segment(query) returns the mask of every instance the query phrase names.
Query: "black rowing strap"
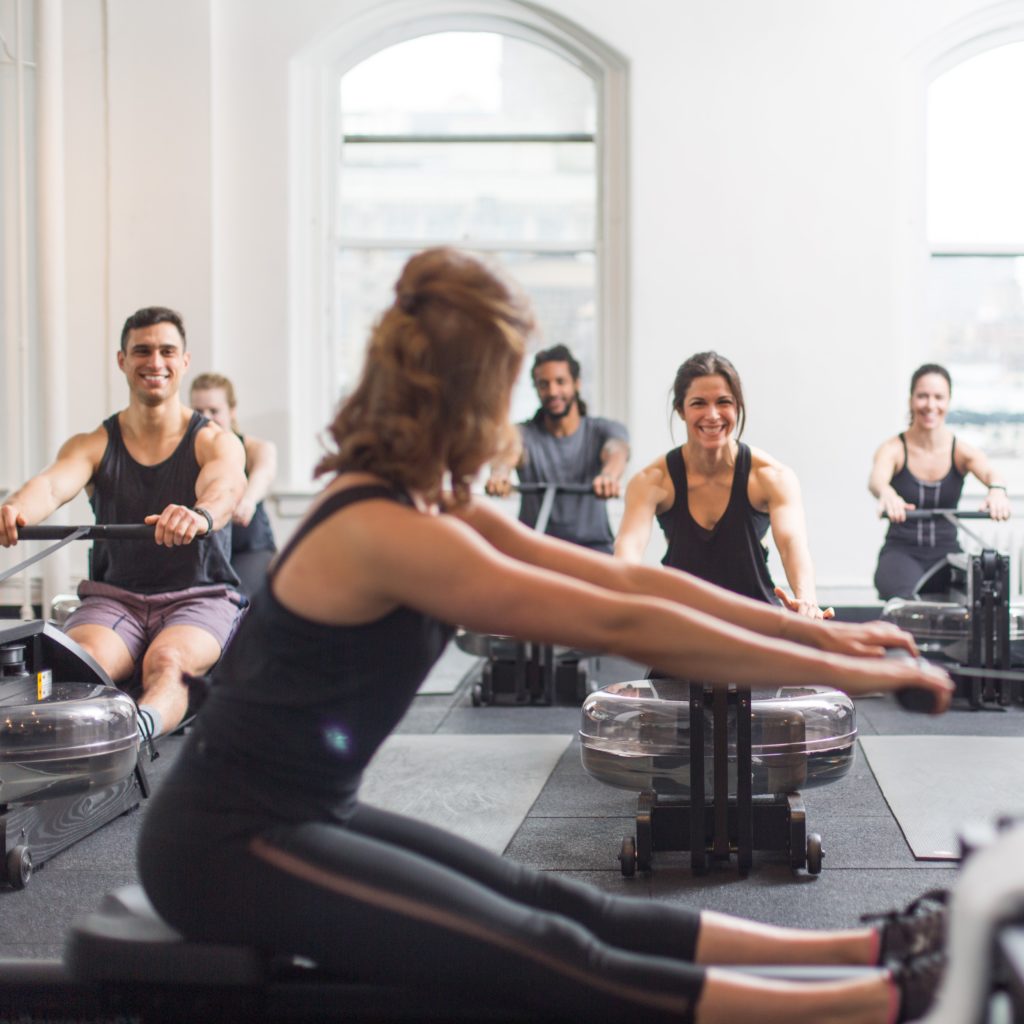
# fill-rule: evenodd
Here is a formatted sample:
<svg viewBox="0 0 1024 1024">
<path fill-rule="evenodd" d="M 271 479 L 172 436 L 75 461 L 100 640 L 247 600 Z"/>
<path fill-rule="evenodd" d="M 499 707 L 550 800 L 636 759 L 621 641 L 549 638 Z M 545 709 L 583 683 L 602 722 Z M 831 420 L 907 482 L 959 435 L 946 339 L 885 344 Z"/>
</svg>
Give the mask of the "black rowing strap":
<svg viewBox="0 0 1024 1024">
<path fill-rule="evenodd" d="M 1 573 L 0 574 L 0 583 L 61 548 L 85 535 L 92 528 L 88 525 L 82 525 L 73 530 L 65 538 L 35 554 Z"/>
</svg>

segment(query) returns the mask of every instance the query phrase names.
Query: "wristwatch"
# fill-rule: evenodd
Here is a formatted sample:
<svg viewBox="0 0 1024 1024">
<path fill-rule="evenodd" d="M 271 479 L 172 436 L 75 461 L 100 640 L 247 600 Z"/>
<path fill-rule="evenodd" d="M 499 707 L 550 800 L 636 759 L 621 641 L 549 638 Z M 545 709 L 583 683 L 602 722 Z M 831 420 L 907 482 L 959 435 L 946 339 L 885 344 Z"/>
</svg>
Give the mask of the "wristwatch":
<svg viewBox="0 0 1024 1024">
<path fill-rule="evenodd" d="M 211 535 L 214 531 L 214 522 L 213 517 L 207 509 L 201 506 L 194 506 L 192 509 L 193 512 L 199 515 L 206 521 L 207 527 L 206 533 Z"/>
</svg>

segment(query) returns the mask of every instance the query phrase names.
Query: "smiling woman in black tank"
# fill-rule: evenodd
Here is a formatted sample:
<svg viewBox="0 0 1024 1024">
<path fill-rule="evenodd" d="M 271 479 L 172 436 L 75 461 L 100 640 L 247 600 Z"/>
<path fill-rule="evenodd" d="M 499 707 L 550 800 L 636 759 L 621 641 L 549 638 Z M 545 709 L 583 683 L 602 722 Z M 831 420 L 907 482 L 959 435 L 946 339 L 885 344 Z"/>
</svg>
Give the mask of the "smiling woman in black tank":
<svg viewBox="0 0 1024 1024">
<path fill-rule="evenodd" d="M 951 397 L 951 380 L 947 370 L 937 364 L 924 364 L 912 374 L 909 403 L 911 423 L 907 430 L 884 442 L 876 452 L 868 488 L 878 500 L 878 513 L 890 520 L 873 579 L 880 599 L 914 597 L 919 583 L 946 555 L 960 550 L 955 526 L 943 518 L 907 519 L 907 510 L 954 509 L 958 507 L 966 475 L 972 472 L 989 490 L 982 507 L 996 519 L 1009 518 L 1010 506 L 1003 483 L 983 452 L 953 435 L 946 426 L 946 417 Z"/>
<path fill-rule="evenodd" d="M 832 615 L 819 609 L 798 484 L 793 473 L 770 456 L 739 441 L 745 419 L 742 385 L 733 363 L 715 352 L 694 354 L 679 367 L 673 389 L 673 408 L 686 425 L 687 439 L 683 447 L 669 451 L 634 477 L 626 491 L 626 505 L 615 546 L 616 556 L 630 562 L 642 561 L 655 516 L 668 543 L 663 564 L 692 574 L 752 599 L 778 604 L 782 598 L 790 609 L 812 618 Z M 768 569 L 765 539 L 770 526 L 793 597 L 776 588 Z"/>
<path fill-rule="evenodd" d="M 923 684 L 944 700 L 949 683 L 939 672 L 910 663 L 853 657 L 864 643 L 909 647 L 903 634 L 882 624 L 826 627 L 663 569 L 630 566 L 531 530 L 470 495 L 469 484 L 488 461 L 507 454 L 509 397 L 533 323 L 529 304 L 504 277 L 468 253 L 436 248 L 411 258 L 371 339 L 361 380 L 330 426 L 337 449 L 318 468 L 333 479 L 277 561 L 217 672 L 194 730 L 148 811 L 139 842 L 140 880 L 160 914 L 190 939 L 252 945 L 268 955 L 301 956 L 346 979 L 442 994 L 514 1015 L 609 1022 L 637 1018 L 650 1023 L 751 1018 L 766 1008 L 793 1024 L 809 1023 L 851 1008 L 868 1024 L 886 1021 L 895 992 L 887 972 L 829 986 L 769 983 L 701 965 L 721 952 L 731 962 L 875 962 L 881 939 L 875 928 L 817 933 L 771 928 L 656 901 L 609 896 L 554 873 L 533 871 L 430 826 L 360 803 L 357 790 L 363 768 L 409 705 L 456 623 L 480 631 L 647 656 L 675 673 L 694 672 L 712 682 L 828 682 L 857 692 Z"/>
<path fill-rule="evenodd" d="M 743 596 L 772 603 L 780 603 L 767 564 L 768 552 L 764 542 L 770 523 L 769 513 L 751 507 L 748 495 L 751 455 L 749 446 L 740 442 L 738 446 L 732 486 L 726 511 L 712 528 L 705 528 L 694 519 L 689 507 L 685 460 L 682 449 L 674 449 L 667 454 L 666 463 L 675 491 L 675 500 L 670 508 L 656 515 L 666 539 L 667 549 L 662 561 L 664 565 L 682 569 Z"/>
</svg>

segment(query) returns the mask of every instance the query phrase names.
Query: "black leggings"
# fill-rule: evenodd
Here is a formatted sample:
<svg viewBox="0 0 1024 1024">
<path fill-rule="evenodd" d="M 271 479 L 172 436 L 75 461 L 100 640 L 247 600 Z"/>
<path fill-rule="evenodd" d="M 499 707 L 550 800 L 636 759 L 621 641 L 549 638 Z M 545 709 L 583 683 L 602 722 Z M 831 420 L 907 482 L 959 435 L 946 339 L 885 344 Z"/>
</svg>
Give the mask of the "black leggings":
<svg viewBox="0 0 1024 1024">
<path fill-rule="evenodd" d="M 887 600 L 894 597 L 911 598 L 915 596 L 914 589 L 926 572 L 945 560 L 947 554 L 960 550 L 956 548 L 946 549 L 911 547 L 888 543 L 880 550 L 874 581 L 880 600 Z"/>
<path fill-rule="evenodd" d="M 153 904 L 166 920 L 190 938 L 252 946 L 283 954 L 304 956 L 343 979 L 440 991 L 481 1000 L 488 1007 L 541 1011 L 580 1020 L 691 1021 L 705 971 L 692 964 L 700 919 L 695 912 L 652 901 L 607 895 L 573 880 L 521 866 L 441 830 L 368 805 L 360 805 L 346 826 L 325 822 L 269 823 L 266 816 L 216 795 L 230 793 L 231 777 L 219 778 L 198 752 L 193 766 L 179 762 L 147 810 L 139 848 L 140 877 Z"/>
</svg>

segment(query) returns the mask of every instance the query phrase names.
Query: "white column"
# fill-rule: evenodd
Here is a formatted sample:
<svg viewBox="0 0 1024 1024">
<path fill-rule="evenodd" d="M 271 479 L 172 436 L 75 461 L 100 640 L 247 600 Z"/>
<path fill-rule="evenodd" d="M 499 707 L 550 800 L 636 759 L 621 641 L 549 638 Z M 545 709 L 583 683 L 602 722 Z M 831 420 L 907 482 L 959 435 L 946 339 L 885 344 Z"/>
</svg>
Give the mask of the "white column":
<svg viewBox="0 0 1024 1024">
<path fill-rule="evenodd" d="M 39 406 L 42 412 L 44 458 L 51 459 L 66 438 L 68 427 L 67 338 L 66 334 L 65 217 L 62 0 L 36 0 L 37 108 L 37 261 L 40 382 Z M 65 547 L 42 562 L 42 601 L 44 618 L 54 595 L 67 591 L 70 584 L 70 555 Z M 60 512 L 50 520 L 60 519 Z"/>
</svg>

